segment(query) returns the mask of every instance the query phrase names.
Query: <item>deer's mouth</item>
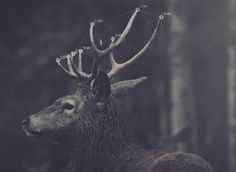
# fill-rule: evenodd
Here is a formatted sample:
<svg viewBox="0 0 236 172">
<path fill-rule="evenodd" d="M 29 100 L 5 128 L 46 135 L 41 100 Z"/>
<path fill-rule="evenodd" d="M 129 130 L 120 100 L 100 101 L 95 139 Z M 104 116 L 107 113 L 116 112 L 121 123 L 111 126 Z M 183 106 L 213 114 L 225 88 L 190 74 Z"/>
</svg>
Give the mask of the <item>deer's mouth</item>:
<svg viewBox="0 0 236 172">
<path fill-rule="evenodd" d="M 43 135 L 41 131 L 26 131 L 26 134 L 30 136 L 37 137 L 41 137 Z"/>
<path fill-rule="evenodd" d="M 38 130 L 29 129 L 28 127 L 24 127 L 23 125 L 23 130 L 25 131 L 26 135 L 27 135 L 31 137 L 40 137 L 44 134 L 40 131 Z"/>
</svg>

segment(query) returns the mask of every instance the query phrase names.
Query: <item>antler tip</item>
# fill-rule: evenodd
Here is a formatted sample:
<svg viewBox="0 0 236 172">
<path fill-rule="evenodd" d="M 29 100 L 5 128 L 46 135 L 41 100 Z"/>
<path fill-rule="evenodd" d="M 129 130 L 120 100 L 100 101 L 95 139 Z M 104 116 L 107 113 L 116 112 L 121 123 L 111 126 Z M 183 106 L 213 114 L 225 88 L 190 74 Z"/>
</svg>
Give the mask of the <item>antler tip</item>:
<svg viewBox="0 0 236 172">
<path fill-rule="evenodd" d="M 93 26 L 95 25 L 95 22 L 91 22 L 90 25 Z"/>
<path fill-rule="evenodd" d="M 163 20 L 164 18 L 163 14 L 162 16 L 161 14 L 159 17 L 160 20 Z"/>
<path fill-rule="evenodd" d="M 111 41 L 115 41 L 115 37 L 113 35 L 111 38 Z"/>
<path fill-rule="evenodd" d="M 140 10 L 140 8 L 138 6 L 135 10 L 137 11 L 135 12 L 139 12 Z"/>
<path fill-rule="evenodd" d="M 78 51 L 80 54 L 83 53 L 83 49 L 79 49 Z"/>
<path fill-rule="evenodd" d="M 77 51 L 73 51 L 72 50 L 71 55 L 73 58 L 77 53 L 78 55 L 78 51 L 76 50 Z"/>
<path fill-rule="evenodd" d="M 139 79 L 143 81 L 146 80 L 149 78 L 147 76 L 144 76 Z"/>
<path fill-rule="evenodd" d="M 56 62 L 59 64 L 61 59 L 60 58 L 56 58 Z"/>
</svg>

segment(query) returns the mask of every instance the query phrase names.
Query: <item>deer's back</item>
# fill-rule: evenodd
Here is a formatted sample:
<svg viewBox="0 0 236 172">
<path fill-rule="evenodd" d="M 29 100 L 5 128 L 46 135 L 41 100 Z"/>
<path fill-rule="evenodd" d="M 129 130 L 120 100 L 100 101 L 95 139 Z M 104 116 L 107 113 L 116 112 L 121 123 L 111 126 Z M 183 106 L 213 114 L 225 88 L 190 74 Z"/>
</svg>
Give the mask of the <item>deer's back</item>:
<svg viewBox="0 0 236 172">
<path fill-rule="evenodd" d="M 149 171 L 152 172 L 180 172 L 178 171 L 185 172 L 213 172 L 213 170 L 209 163 L 201 157 L 195 154 L 189 153 L 167 153 L 157 158 L 153 161 L 149 167 Z"/>
<path fill-rule="evenodd" d="M 155 172 L 209 172 L 213 172 L 213 170 L 209 164 L 209 163 L 199 156 L 194 154 L 188 153 L 165 153 L 158 150 L 147 150 L 140 148 L 137 147 L 133 150 L 124 152 L 120 159 L 117 163 L 116 167 L 114 171 L 121 171 L 125 172 L 129 171 L 131 172 L 135 171 L 140 172 L 144 171 Z"/>
</svg>

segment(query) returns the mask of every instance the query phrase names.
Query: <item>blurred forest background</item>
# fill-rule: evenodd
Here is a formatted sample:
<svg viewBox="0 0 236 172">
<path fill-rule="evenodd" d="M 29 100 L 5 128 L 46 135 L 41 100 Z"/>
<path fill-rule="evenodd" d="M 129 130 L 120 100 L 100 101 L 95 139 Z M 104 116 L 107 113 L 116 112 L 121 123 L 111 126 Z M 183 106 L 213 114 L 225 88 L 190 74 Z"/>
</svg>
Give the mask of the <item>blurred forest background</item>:
<svg viewBox="0 0 236 172">
<path fill-rule="evenodd" d="M 49 105 L 58 98 L 66 94 L 76 86 L 76 81 L 65 74 L 58 66 L 54 60 L 58 57 L 83 46 L 89 46 L 89 38 L 87 34 L 89 23 L 95 19 L 107 19 L 121 14 L 125 14 L 106 21 L 96 28 L 96 39 L 105 40 L 111 36 L 122 31 L 134 9 L 139 6 L 149 7 L 142 9 L 151 13 L 140 13 L 135 22 L 134 28 L 122 46 L 114 52 L 119 57 L 118 61 L 123 61 L 133 54 L 146 43 L 155 26 L 154 20 L 162 13 L 170 12 L 171 16 L 166 16 L 159 29 L 157 38 L 145 54 L 134 64 L 122 72 L 114 81 L 134 78 L 145 75 L 150 78 L 124 99 L 120 106 L 121 115 L 127 119 L 130 129 L 137 138 L 137 142 L 147 148 L 157 148 L 160 141 L 172 136 L 183 128 L 190 126 L 192 131 L 189 139 L 178 145 L 178 149 L 199 154 L 209 161 L 217 172 L 236 172 L 236 30 L 236 0 L 207 0 L 203 1 L 187 0 L 152 0 L 148 1 L 136 0 L 89 0 L 85 1 L 79 0 L 20 0 L 2 0 L 0 6 L 0 68 L 1 86 L 0 93 L 1 97 L 0 106 L 0 172 L 59 172 L 65 165 L 67 157 L 62 147 L 42 139 L 37 140 L 27 137 L 21 128 L 21 121 L 29 115 L 36 112 Z"/>
</svg>

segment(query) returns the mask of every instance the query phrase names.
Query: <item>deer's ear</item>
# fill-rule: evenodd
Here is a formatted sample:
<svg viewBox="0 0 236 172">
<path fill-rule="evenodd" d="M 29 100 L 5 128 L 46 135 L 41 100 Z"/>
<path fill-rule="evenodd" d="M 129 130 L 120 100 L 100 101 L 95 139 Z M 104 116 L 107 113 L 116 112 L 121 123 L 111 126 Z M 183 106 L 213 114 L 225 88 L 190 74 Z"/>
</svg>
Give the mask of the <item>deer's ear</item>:
<svg viewBox="0 0 236 172">
<path fill-rule="evenodd" d="M 104 99 L 108 98 L 111 92 L 111 89 L 110 80 L 106 73 L 102 71 L 99 71 L 98 75 L 96 77 L 92 82 L 92 91 L 95 96 L 99 99 Z"/>
<path fill-rule="evenodd" d="M 111 88 L 112 96 L 116 98 L 120 99 L 127 95 L 133 88 L 141 83 L 148 78 L 146 77 L 142 77 L 135 79 L 131 80 L 127 80 L 115 83 L 111 85 Z"/>
</svg>

